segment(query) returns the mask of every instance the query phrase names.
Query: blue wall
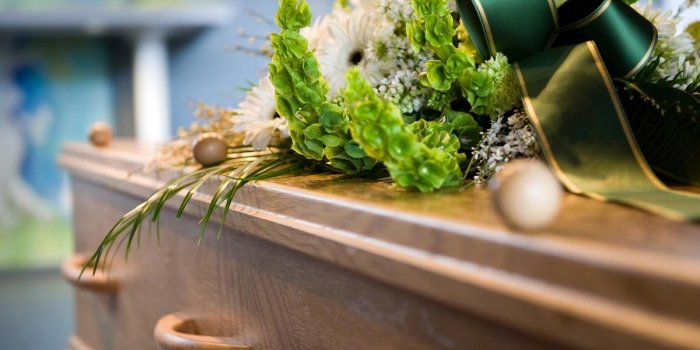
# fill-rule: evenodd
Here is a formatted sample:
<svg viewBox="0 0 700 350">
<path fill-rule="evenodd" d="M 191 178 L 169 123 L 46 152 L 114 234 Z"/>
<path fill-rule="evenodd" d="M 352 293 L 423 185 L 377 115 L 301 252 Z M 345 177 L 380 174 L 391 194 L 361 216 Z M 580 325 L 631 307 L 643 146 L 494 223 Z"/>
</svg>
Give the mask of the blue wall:
<svg viewBox="0 0 700 350">
<path fill-rule="evenodd" d="M 241 52 L 230 50 L 237 45 L 259 47 L 261 43 L 249 44 L 239 34 L 239 28 L 245 28 L 247 32 L 261 35 L 278 30 L 277 28 L 264 23 L 260 23 L 245 11 L 254 10 L 273 21 L 278 2 L 274 0 L 228 0 L 234 12 L 234 17 L 230 25 L 208 31 L 188 40 L 173 43 L 170 47 L 171 110 L 173 117 L 173 131 L 182 126 L 190 125 L 194 120 L 192 113 L 192 103 L 198 101 L 225 106 L 235 107 L 245 94 L 239 88 L 249 87 L 249 82 L 256 82 L 264 71 L 269 60 L 264 57 L 252 57 Z M 310 5 L 315 16 L 329 12 L 334 2 L 333 0 L 310 0 Z"/>
</svg>

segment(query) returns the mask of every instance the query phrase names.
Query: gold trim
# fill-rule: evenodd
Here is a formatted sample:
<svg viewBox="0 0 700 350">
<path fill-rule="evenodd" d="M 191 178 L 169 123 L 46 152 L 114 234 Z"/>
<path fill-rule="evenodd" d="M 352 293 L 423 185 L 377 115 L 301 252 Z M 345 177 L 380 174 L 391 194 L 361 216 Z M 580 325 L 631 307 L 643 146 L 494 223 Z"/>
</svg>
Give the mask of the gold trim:
<svg viewBox="0 0 700 350">
<path fill-rule="evenodd" d="M 554 0 L 548 0 L 548 2 L 550 9 L 551 14 L 554 21 L 555 26 L 555 30 L 558 30 L 559 28 L 559 22 L 558 13 L 556 7 L 556 3 L 555 5 Z"/>
<path fill-rule="evenodd" d="M 548 41 L 545 46 L 546 49 L 551 49 L 554 43 L 558 37 L 559 36 L 559 32 L 557 31 L 555 31 L 550 37 Z"/>
<path fill-rule="evenodd" d="M 570 192 L 583 195 L 604 202 L 615 202 L 630 206 L 639 208 L 675 221 L 688 221 L 690 217 L 681 212 L 663 207 L 646 200 L 620 197 L 615 196 L 608 198 L 598 193 L 581 190 L 564 172 L 554 156 L 551 146 L 543 131 L 539 117 L 536 112 L 527 88 L 520 64 L 516 62 L 513 66 L 523 93 L 523 102 L 532 123 L 538 133 L 543 150 L 549 163 L 558 179 L 565 185 Z M 610 78 L 594 43 L 589 41 L 587 46 L 593 58 L 609 93 L 630 148 L 647 179 L 655 186 L 657 191 L 671 195 L 678 195 L 694 199 L 700 199 L 700 195 L 670 189 L 660 182 L 644 159 L 634 138 L 628 123 L 624 116 L 620 101 L 613 87 Z M 640 190 L 640 194 L 645 193 Z"/>
<path fill-rule="evenodd" d="M 548 0 L 548 2 L 553 21 L 554 21 L 555 29 L 554 31 L 548 40 L 545 46 L 546 49 L 551 48 L 559 34 L 560 27 L 559 24 L 559 18 L 558 13 L 556 7 L 556 5 L 553 0 Z"/>
<path fill-rule="evenodd" d="M 497 53 L 493 36 L 486 14 L 484 8 L 479 0 L 472 0 L 472 3 L 476 6 L 480 16 L 481 23 L 483 28 L 486 33 L 487 38 L 487 43 L 492 56 L 495 56 Z"/>
<path fill-rule="evenodd" d="M 599 18 L 607 9 L 611 4 L 613 0 L 607 0 L 597 8 L 598 9 L 588 16 L 578 21 L 572 23 L 563 27 L 562 26 L 562 31 L 568 30 L 575 29 L 579 28 L 588 24 Z"/>
<path fill-rule="evenodd" d="M 629 146 L 637 161 L 638 165 L 642 170 L 650 182 L 658 189 L 665 191 L 670 190 L 658 179 L 649 166 L 641 152 L 637 144 L 627 120 L 617 94 L 613 86 L 612 81 L 595 44 L 593 41 L 587 41 L 586 44 L 595 62 L 599 73 L 607 89 L 614 106 L 618 119 L 627 139 Z"/>
<path fill-rule="evenodd" d="M 642 60 L 629 72 L 622 78 L 626 79 L 631 77 L 644 67 L 644 66 L 648 61 L 653 53 L 658 39 L 658 33 L 656 28 L 652 26 L 653 28 L 653 38 Z"/>
<path fill-rule="evenodd" d="M 684 222 L 689 221 L 695 221 L 691 218 L 672 209 L 668 209 L 662 206 L 656 205 L 649 201 L 641 200 L 627 199 L 622 200 L 616 200 L 616 202 L 628 205 L 629 206 L 640 208 L 654 214 L 659 215 L 668 219 L 675 221 Z M 662 193 L 667 194 L 674 194 L 673 191 L 661 191 Z"/>
<path fill-rule="evenodd" d="M 561 168 L 554 155 L 548 140 L 544 132 L 528 92 L 524 78 L 522 74 L 519 62 L 515 62 L 514 67 L 518 80 L 523 92 L 523 102 L 531 120 L 537 129 L 543 149 L 555 173 L 559 179 L 571 192 L 576 193 L 583 194 L 585 193 L 568 178 Z"/>
<path fill-rule="evenodd" d="M 676 190 L 672 189 L 668 189 L 668 191 L 677 195 L 680 195 L 693 198 L 694 199 L 700 199 L 700 194 L 689 192 Z"/>
<path fill-rule="evenodd" d="M 629 88 L 630 87 L 641 95 L 645 98 L 650 99 L 650 97 L 636 84 L 638 83 L 630 82 L 628 84 Z"/>
<path fill-rule="evenodd" d="M 631 82 L 626 82 L 628 85 L 644 97 L 650 99 L 652 98 L 637 84 L 639 83 Z M 687 91 L 678 89 L 677 90 L 676 92 L 678 92 L 684 95 L 689 98 L 693 99 L 697 102 L 700 103 L 700 101 L 692 94 Z"/>
</svg>

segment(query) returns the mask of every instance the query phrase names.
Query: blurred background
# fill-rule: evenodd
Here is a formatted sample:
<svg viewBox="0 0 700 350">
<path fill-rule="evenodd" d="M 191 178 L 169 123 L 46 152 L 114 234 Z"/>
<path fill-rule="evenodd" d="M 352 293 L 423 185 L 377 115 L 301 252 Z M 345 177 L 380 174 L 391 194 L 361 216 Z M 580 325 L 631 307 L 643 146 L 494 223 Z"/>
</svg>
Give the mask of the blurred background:
<svg viewBox="0 0 700 350">
<path fill-rule="evenodd" d="M 193 105 L 198 101 L 234 107 L 250 83 L 257 81 L 268 63 L 267 58 L 247 53 L 241 48 L 258 49 L 265 43 L 250 36 L 264 36 L 276 29 L 272 23 L 277 4 L 276 0 L 245 1 L 167 0 L 0 0 L 0 337 L 2 350 L 36 350 L 65 349 L 72 330 L 73 301 L 71 287 L 61 279 L 58 270 L 61 261 L 72 252 L 69 185 L 65 174 L 54 162 L 64 141 L 85 141 L 91 125 L 98 121 L 110 124 L 118 137 L 134 137 L 146 142 L 161 142 L 171 137 L 178 128 L 193 123 Z M 333 0 L 310 1 L 315 14 L 329 12 Z"/>
<path fill-rule="evenodd" d="M 47 349 L 64 349 L 72 329 L 72 293 L 69 285 L 60 280 L 58 265 L 71 252 L 70 191 L 66 176 L 54 163 L 64 141 L 85 141 L 90 126 L 98 120 L 111 125 L 118 137 L 133 137 L 145 142 L 161 142 L 171 137 L 179 127 L 192 124 L 193 105 L 198 101 L 225 106 L 235 106 L 250 83 L 257 81 L 269 60 L 246 51 L 259 49 L 265 42 L 254 38 L 275 31 L 273 20 L 277 4 L 276 0 L 52 0 L 0 0 L 0 337 L 2 350 Z M 311 0 L 313 14 L 327 13 L 332 6 L 333 0 Z M 676 6 L 681 0 L 655 1 L 658 7 Z M 699 19 L 698 8 L 685 16 Z M 37 338 L 36 329 L 41 329 L 41 336 Z"/>
</svg>

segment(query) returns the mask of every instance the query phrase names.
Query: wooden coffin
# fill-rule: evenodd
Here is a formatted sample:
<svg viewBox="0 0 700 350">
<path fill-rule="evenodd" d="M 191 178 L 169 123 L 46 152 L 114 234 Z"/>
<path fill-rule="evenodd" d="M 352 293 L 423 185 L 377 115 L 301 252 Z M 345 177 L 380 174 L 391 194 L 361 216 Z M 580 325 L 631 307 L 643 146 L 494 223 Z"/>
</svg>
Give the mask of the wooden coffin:
<svg viewBox="0 0 700 350">
<path fill-rule="evenodd" d="M 76 256 L 65 262 L 64 275 L 76 284 L 76 330 L 70 349 L 485 349 L 700 349 L 700 225 L 674 222 L 637 210 L 568 195 L 561 215 L 551 227 L 537 232 L 518 232 L 505 227 L 492 210 L 487 190 L 476 189 L 428 194 L 399 190 L 388 183 L 345 180 L 326 175 L 289 177 L 246 185 L 237 196 L 221 236 L 217 239 L 218 223 L 213 223 L 198 246 L 199 222 L 215 181 L 194 198 L 182 219 L 174 217 L 182 197 L 172 199 L 157 225 L 146 223 L 126 262 L 123 246 L 115 252 L 108 275 L 85 276 L 77 282 L 77 273 L 84 256 L 92 252 L 116 220 L 141 202 L 173 174 L 144 174 L 141 169 L 151 150 L 126 141 L 104 150 L 81 144 L 67 144 L 59 161 L 72 175 Z"/>
</svg>

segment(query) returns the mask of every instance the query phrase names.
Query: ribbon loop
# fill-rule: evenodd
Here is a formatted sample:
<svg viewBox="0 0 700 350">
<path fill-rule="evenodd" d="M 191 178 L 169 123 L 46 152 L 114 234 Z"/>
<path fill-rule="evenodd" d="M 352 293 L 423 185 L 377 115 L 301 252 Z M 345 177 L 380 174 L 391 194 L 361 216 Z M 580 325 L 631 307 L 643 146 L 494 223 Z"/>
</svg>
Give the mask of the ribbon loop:
<svg viewBox="0 0 700 350">
<path fill-rule="evenodd" d="M 649 60 L 652 56 L 657 39 L 657 32 L 653 24 L 648 21 L 634 9 L 619 0 L 568 0 L 558 10 L 560 21 L 560 29 L 553 46 L 560 46 L 580 43 L 593 40 L 599 49 L 608 70 L 613 77 L 629 78 L 639 71 Z M 588 14 L 583 17 L 579 14 Z"/>
<path fill-rule="evenodd" d="M 463 0 L 458 2 L 461 17 L 481 57 L 486 59 L 500 52 L 506 55 L 512 60 L 518 60 L 544 50 L 558 27 L 556 7 L 552 0 Z"/>
<path fill-rule="evenodd" d="M 516 74 L 523 91 L 523 101 L 529 117 L 538 134 L 546 157 L 560 181 L 572 192 L 586 195 L 596 199 L 620 202 L 641 208 L 677 220 L 700 220 L 700 196 L 672 191 L 659 181 L 649 166 L 637 145 L 610 77 L 605 69 L 598 49 L 592 40 L 582 44 L 552 49 L 515 64 Z M 572 93 L 572 91 L 584 91 L 587 93 Z"/>
<path fill-rule="evenodd" d="M 595 41 L 612 76 L 624 78 L 629 78 L 642 68 L 651 57 L 656 43 L 657 34 L 654 26 L 632 8 L 619 0 L 568 0 L 558 10 L 552 0 L 461 0 L 458 5 L 464 23 L 481 57 L 488 58 L 500 51 L 514 61 L 531 56 L 548 48 L 581 43 L 591 40 Z"/>
<path fill-rule="evenodd" d="M 653 54 L 657 34 L 654 25 L 621 0 L 569 0 L 556 10 L 551 0 L 458 0 L 460 13 L 474 43 L 483 59 L 502 51 L 513 62 L 523 95 L 523 101 L 529 118 L 536 130 L 546 158 L 561 181 L 570 191 L 601 200 L 620 202 L 670 218 L 681 220 L 700 220 L 700 196 L 671 190 L 656 177 L 635 139 L 634 131 L 640 132 L 644 154 L 648 156 L 654 169 L 665 175 L 691 183 L 700 179 L 700 170 L 694 150 L 683 145 L 682 140 L 696 139 L 700 132 L 696 118 L 700 105 L 694 97 L 672 88 L 658 88 L 625 83 L 643 95 L 652 94 L 654 100 L 673 107 L 673 118 L 664 118 L 664 110 L 656 107 L 658 103 L 640 113 L 641 104 L 635 104 L 629 122 L 610 76 L 629 78 L 642 69 Z M 674 141 L 682 133 L 684 137 Z"/>
</svg>

